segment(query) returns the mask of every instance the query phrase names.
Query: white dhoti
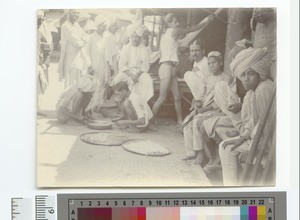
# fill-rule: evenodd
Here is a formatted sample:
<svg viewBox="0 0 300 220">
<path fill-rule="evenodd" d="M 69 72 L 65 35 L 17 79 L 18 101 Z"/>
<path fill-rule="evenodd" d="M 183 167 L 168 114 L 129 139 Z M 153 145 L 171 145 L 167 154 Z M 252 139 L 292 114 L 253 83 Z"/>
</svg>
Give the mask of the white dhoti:
<svg viewBox="0 0 300 220">
<path fill-rule="evenodd" d="M 195 151 L 199 151 L 204 149 L 204 141 L 200 131 L 200 128 L 204 120 L 208 119 L 214 112 L 215 114 L 215 110 L 213 110 L 208 112 L 201 114 L 196 115 L 190 123 L 185 126 L 183 130 L 184 138 L 185 149 L 187 154 L 187 156 L 194 156 L 196 155 Z"/>
<path fill-rule="evenodd" d="M 248 154 L 250 150 L 250 141 L 245 142 L 233 150 L 231 150 L 232 146 L 232 145 L 227 146 L 224 150 L 223 145 L 225 141 L 222 141 L 219 148 L 219 153 L 221 161 L 222 166 L 223 180 L 224 186 L 233 186 L 238 185 L 239 179 L 239 174 L 242 169 L 241 164 L 245 162 Z M 238 137 L 231 138 L 226 140 L 226 141 L 240 139 L 239 135 Z"/>
<path fill-rule="evenodd" d="M 220 81 L 222 82 L 217 83 L 214 90 L 214 101 L 216 104 L 221 110 L 223 114 L 213 117 L 204 121 L 203 123 L 205 130 L 207 134 L 210 138 L 214 138 L 215 136 L 215 129 L 218 127 L 225 127 L 234 128 L 239 132 L 241 128 L 242 124 L 241 120 L 241 116 L 240 112 L 236 114 L 231 112 L 227 109 L 230 104 L 239 103 L 239 99 L 237 95 L 232 90 L 225 81 Z M 234 86 L 236 85 L 235 83 Z"/>
<path fill-rule="evenodd" d="M 126 73 L 122 72 L 120 73 L 118 73 L 116 77 L 113 79 L 112 84 L 113 85 L 117 84 L 118 82 L 123 81 L 127 83 L 130 91 L 132 91 L 138 94 L 143 100 L 147 102 L 152 98 L 154 94 L 153 81 L 150 75 L 146 73 L 142 73 L 139 78 L 138 81 L 139 82 L 134 83 L 133 81 Z"/>
<path fill-rule="evenodd" d="M 83 75 L 83 71 L 78 69 L 74 68 L 71 67 L 67 72 L 67 74 L 65 76 L 64 88 L 68 88 L 69 87 L 77 84 L 79 80 Z"/>
</svg>

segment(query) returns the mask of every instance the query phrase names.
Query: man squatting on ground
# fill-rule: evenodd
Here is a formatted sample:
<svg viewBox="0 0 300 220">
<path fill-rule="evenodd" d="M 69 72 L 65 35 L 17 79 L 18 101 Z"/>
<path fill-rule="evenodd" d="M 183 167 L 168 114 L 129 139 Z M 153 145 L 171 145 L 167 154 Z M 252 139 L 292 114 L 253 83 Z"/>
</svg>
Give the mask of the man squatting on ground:
<svg viewBox="0 0 300 220">
<path fill-rule="evenodd" d="M 274 84 L 270 79 L 270 68 L 272 63 L 267 54 L 267 48 L 259 48 L 257 49 L 249 48 L 240 52 L 235 58 L 230 65 L 230 69 L 236 77 L 242 81 L 244 88 L 248 91 L 244 99 L 241 111 L 241 116 L 242 126 L 238 136 L 225 140 L 220 144 L 219 151 L 222 167 L 223 179 L 224 185 L 237 185 L 239 180 L 239 170 L 241 163 L 245 162 L 251 147 L 251 140 L 253 140 L 254 134 L 256 129 L 255 128 L 262 117 L 271 94 Z M 270 125 L 270 120 L 267 120 L 266 127 L 267 129 Z"/>
<path fill-rule="evenodd" d="M 177 118 L 177 123 L 179 126 L 182 122 L 182 113 L 180 93 L 179 93 L 177 77 L 175 73 L 176 67 L 177 62 L 178 64 L 178 44 L 177 42 L 179 35 L 184 34 L 195 31 L 203 27 L 206 23 L 196 25 L 189 28 L 180 28 L 179 24 L 177 19 L 173 13 L 169 13 L 164 20 L 167 25 L 167 30 L 162 36 L 160 46 L 161 55 L 160 60 L 159 74 L 160 82 L 160 89 L 159 96 L 152 109 L 154 116 L 156 116 L 159 110 L 167 95 L 169 89 L 170 87 L 174 98 L 174 102 Z M 208 22 L 211 22 L 213 19 L 213 15 L 208 17 Z"/>
<path fill-rule="evenodd" d="M 205 78 L 200 79 L 199 84 L 202 86 L 198 88 L 202 90 L 201 91 L 199 100 L 194 101 L 196 104 L 192 106 L 193 108 L 191 113 L 187 117 L 193 119 L 183 128 L 184 138 L 184 143 L 187 156 L 182 159 L 187 160 L 196 158 L 195 164 L 201 164 L 204 157 L 204 141 L 200 132 L 200 128 L 204 120 L 214 116 L 220 114 L 220 110 L 214 102 L 214 88 L 217 83 L 226 79 L 227 75 L 222 71 L 222 67 L 223 63 L 221 53 L 217 51 L 213 51 L 208 54 L 208 66 L 210 74 Z"/>
<path fill-rule="evenodd" d="M 133 91 L 130 91 L 126 82 L 122 81 L 117 83 L 114 87 L 114 92 L 116 95 L 116 101 L 118 102 L 122 112 L 122 117 L 115 123 L 122 128 L 126 128 L 128 132 L 141 132 L 147 130 L 149 123 L 149 121 L 153 116 L 152 112 L 149 106 L 145 100 L 141 98 L 138 94 Z"/>
<path fill-rule="evenodd" d="M 57 112 L 57 117 L 58 121 L 62 123 L 66 123 L 70 119 L 83 123 L 92 119 L 91 115 L 86 111 L 86 107 L 87 107 L 92 97 L 93 93 L 96 89 L 98 85 L 97 79 L 93 78 L 93 71 L 91 67 L 88 69 L 89 73 L 80 78 L 77 85 L 72 86 L 64 92 L 61 95 L 56 106 Z"/>
</svg>

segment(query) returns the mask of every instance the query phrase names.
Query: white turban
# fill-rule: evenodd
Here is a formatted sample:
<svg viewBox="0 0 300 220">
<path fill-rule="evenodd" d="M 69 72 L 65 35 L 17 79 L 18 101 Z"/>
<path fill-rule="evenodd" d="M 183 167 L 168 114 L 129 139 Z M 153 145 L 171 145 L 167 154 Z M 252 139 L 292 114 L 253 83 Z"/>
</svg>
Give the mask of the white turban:
<svg viewBox="0 0 300 220">
<path fill-rule="evenodd" d="M 42 10 L 38 10 L 37 13 L 37 17 L 40 18 L 44 18 L 44 11 Z"/>
<path fill-rule="evenodd" d="M 91 16 L 89 13 L 85 12 L 81 12 L 79 15 L 78 21 L 83 21 L 88 20 L 92 17 Z"/>
<path fill-rule="evenodd" d="M 136 33 L 139 37 L 143 37 L 141 36 L 143 35 L 145 30 L 142 24 L 138 23 L 134 23 L 136 24 L 131 24 L 127 26 L 127 32 L 126 32 L 128 37 L 129 37 L 134 33 Z"/>
<path fill-rule="evenodd" d="M 235 59 L 231 62 L 230 67 L 231 71 L 236 77 L 240 79 L 243 72 L 250 68 L 257 72 L 262 80 L 263 80 L 267 79 L 270 73 L 270 67 L 272 64 L 271 60 L 266 56 L 267 54 L 267 48 L 252 48 L 250 47 L 244 50 L 243 50 L 236 55 Z"/>
<path fill-rule="evenodd" d="M 78 82 L 77 87 L 80 89 L 84 92 L 91 92 L 95 91 L 98 85 L 97 81 L 92 75 L 88 74 L 85 75 L 81 78 L 80 79 Z"/>
</svg>

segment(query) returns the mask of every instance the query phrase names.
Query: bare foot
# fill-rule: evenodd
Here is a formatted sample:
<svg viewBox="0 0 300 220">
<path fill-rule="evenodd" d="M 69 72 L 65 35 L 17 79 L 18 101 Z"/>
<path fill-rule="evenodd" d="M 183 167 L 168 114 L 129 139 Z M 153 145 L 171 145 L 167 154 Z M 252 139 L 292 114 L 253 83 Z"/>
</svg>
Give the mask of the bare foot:
<svg viewBox="0 0 300 220">
<path fill-rule="evenodd" d="M 196 155 L 187 155 L 183 158 L 181 159 L 183 160 L 191 160 L 196 158 Z"/>
<path fill-rule="evenodd" d="M 196 158 L 194 162 L 195 165 L 201 165 L 202 162 L 204 158 L 204 154 L 203 150 L 200 150 L 199 153 L 198 153 Z"/>
<path fill-rule="evenodd" d="M 161 125 L 166 126 L 170 124 L 166 121 L 158 120 L 159 119 L 154 119 L 153 122 L 153 124 L 157 125 Z"/>
</svg>

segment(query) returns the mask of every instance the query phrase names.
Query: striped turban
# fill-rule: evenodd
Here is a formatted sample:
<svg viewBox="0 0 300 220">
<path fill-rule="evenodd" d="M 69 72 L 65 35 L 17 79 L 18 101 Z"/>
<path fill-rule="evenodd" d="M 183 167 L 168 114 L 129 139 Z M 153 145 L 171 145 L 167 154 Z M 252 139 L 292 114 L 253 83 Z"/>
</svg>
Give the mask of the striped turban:
<svg viewBox="0 0 300 220">
<path fill-rule="evenodd" d="M 230 65 L 231 72 L 238 78 L 240 79 L 243 72 L 244 72 L 249 68 L 250 68 L 257 72 L 262 80 L 264 80 L 268 78 L 270 73 L 270 67 L 272 64 L 271 60 L 266 56 L 267 54 L 267 48 L 255 48 L 248 47 L 250 48 L 245 49 L 238 53 Z"/>
</svg>

